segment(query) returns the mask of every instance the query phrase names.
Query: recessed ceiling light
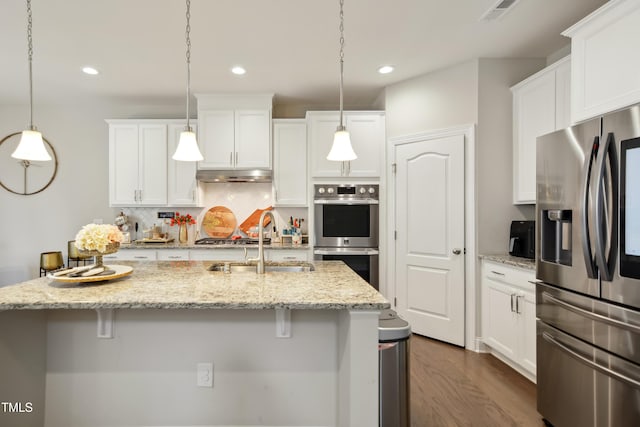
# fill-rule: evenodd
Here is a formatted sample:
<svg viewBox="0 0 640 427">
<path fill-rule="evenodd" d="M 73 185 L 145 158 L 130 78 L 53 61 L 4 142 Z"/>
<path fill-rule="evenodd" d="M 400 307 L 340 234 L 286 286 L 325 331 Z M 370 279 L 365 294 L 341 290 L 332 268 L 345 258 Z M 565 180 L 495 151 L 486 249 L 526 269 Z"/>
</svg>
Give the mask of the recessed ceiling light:
<svg viewBox="0 0 640 427">
<path fill-rule="evenodd" d="M 381 66 L 378 70 L 379 73 L 382 74 L 386 74 L 391 73 L 394 69 L 394 67 L 389 65 L 384 65 L 386 66 Z"/>
<path fill-rule="evenodd" d="M 90 67 L 86 66 L 88 67 L 83 67 L 82 70 L 85 74 L 94 75 L 100 74 L 98 73 L 100 72 L 96 69 L 92 67 Z"/>
<path fill-rule="evenodd" d="M 244 68 L 241 66 L 235 66 L 231 69 L 232 73 L 233 73 L 237 75 L 244 75 L 246 72 L 245 68 Z"/>
</svg>

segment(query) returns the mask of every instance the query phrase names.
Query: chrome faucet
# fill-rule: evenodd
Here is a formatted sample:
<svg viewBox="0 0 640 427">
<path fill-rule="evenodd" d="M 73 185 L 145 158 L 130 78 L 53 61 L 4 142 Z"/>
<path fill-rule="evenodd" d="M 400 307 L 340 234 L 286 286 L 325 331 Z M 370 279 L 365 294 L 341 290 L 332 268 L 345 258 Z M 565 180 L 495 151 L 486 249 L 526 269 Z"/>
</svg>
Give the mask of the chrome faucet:
<svg viewBox="0 0 640 427">
<path fill-rule="evenodd" d="M 265 274 L 264 261 L 264 239 L 263 241 L 264 233 L 264 220 L 267 215 L 271 217 L 271 220 L 275 225 L 276 221 L 272 211 L 263 211 L 261 215 L 259 220 L 258 247 L 258 257 L 254 259 L 250 259 L 247 261 L 257 261 L 257 274 Z"/>
</svg>

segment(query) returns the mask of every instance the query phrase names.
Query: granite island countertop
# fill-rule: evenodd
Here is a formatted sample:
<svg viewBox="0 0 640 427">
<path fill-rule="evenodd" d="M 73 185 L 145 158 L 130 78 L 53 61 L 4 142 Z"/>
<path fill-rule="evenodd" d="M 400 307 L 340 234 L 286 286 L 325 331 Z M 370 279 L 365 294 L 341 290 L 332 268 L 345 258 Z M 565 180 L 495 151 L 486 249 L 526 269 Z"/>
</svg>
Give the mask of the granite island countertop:
<svg viewBox="0 0 640 427">
<path fill-rule="evenodd" d="M 229 244 L 209 245 L 190 243 L 181 243 L 174 241 L 166 243 L 148 243 L 136 242 L 120 245 L 120 250 L 135 249 L 200 249 L 204 250 L 237 249 L 239 250 L 244 248 L 251 249 L 258 249 L 258 244 Z M 308 250 L 312 247 L 306 243 L 298 245 L 294 245 L 290 243 L 272 243 L 263 245 L 265 249 L 280 250 Z"/>
<path fill-rule="evenodd" d="M 483 254 L 478 257 L 484 260 L 498 262 L 504 264 L 535 271 L 536 267 L 534 259 L 529 259 L 521 257 L 516 257 L 506 254 Z"/>
<path fill-rule="evenodd" d="M 270 272 L 261 275 L 247 272 L 224 273 L 206 271 L 212 263 L 205 261 L 178 261 L 156 262 L 121 261 L 117 264 L 133 266 L 133 273 L 129 276 L 111 281 L 88 283 L 65 283 L 44 277 L 0 288 L 0 310 L 35 309 L 144 309 L 148 308 L 175 309 L 270 309 L 279 308 L 302 309 L 324 309 L 377 310 L 391 307 L 389 302 L 379 293 L 341 261 L 314 261 L 315 270 L 310 272 Z"/>
</svg>

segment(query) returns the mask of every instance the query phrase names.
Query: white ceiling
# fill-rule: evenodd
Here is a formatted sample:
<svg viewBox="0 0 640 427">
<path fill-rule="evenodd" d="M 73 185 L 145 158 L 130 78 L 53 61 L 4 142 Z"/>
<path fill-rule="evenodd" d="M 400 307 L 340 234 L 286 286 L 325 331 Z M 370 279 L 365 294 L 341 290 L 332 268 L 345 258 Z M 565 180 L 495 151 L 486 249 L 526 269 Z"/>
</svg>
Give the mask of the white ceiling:
<svg viewBox="0 0 640 427">
<path fill-rule="evenodd" d="M 478 22 L 481 15 L 498 0 L 345 0 L 345 104 L 352 107 L 371 106 L 384 86 L 477 57 L 504 58 L 545 57 L 566 45 L 569 40 L 559 35 L 562 31 L 606 2 L 602 0 L 520 0 L 504 17 L 492 22 Z M 144 102 L 179 102 L 186 92 L 185 33 L 185 2 L 181 0 L 32 0 L 34 49 L 34 90 L 36 103 L 63 103 L 102 97 Z M 229 92 L 273 92 L 278 105 L 338 106 L 339 0 L 191 0 L 192 93 Z M 28 100 L 26 29 L 26 0 L 0 0 L 0 104 L 25 104 Z M 235 64 L 242 64 L 249 71 L 239 78 L 228 71 Z M 393 64 L 397 70 L 389 75 L 378 75 L 377 68 L 384 64 Z M 80 72 L 86 64 L 100 69 L 100 75 L 92 77 Z"/>
</svg>

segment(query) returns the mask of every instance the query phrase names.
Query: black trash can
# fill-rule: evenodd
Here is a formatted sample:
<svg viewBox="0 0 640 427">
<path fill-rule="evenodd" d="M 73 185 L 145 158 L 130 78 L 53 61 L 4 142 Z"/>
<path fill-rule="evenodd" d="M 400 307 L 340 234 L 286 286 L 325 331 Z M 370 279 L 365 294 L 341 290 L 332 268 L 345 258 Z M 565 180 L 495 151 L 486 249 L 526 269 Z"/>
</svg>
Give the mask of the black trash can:
<svg viewBox="0 0 640 427">
<path fill-rule="evenodd" d="M 409 363 L 408 354 L 411 331 L 410 326 L 407 322 L 399 317 L 395 311 L 388 309 L 381 312 L 379 319 L 379 427 L 408 427 L 410 423 L 409 398 Z"/>
</svg>

